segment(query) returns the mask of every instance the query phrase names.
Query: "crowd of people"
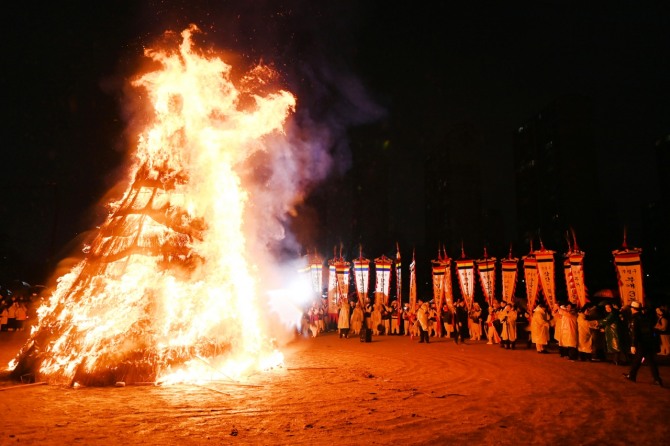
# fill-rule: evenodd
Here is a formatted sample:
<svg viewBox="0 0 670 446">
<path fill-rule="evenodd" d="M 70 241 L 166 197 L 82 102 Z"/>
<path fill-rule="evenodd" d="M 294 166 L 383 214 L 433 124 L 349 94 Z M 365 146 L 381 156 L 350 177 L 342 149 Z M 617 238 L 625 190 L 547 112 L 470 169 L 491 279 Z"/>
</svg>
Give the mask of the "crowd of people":
<svg viewBox="0 0 670 446">
<path fill-rule="evenodd" d="M 327 301 L 314 302 L 304 315 L 300 333 L 308 332 L 313 337 L 328 331 L 337 331 L 341 339 L 369 330 L 375 335 L 400 335 L 418 339 L 418 343 L 429 343 L 434 337 L 452 339 L 456 342 L 481 341 L 514 351 L 520 339 L 530 348 L 534 345 L 538 354 L 549 354 L 549 347 L 556 347 L 560 356 L 573 361 L 604 361 L 619 365 L 628 365 L 632 368 L 625 378 L 635 381 L 638 370 L 643 361 L 650 366 L 656 385 L 663 385 L 655 361 L 656 355 L 670 355 L 670 332 L 666 306 L 659 306 L 653 309 L 642 308 L 637 300 L 622 309 L 615 302 L 605 300 L 598 304 L 578 308 L 569 302 L 549 308 L 541 301 L 530 311 L 512 302 L 496 302 L 483 308 L 475 301 L 469 308 L 462 299 L 450 305 L 444 303 L 439 312 L 434 302 L 418 300 L 415 312 L 406 305 L 399 307 L 396 300 L 386 304 L 380 301 L 373 303 L 369 300 L 360 303 L 347 300 L 341 302 L 337 312 L 328 313 Z"/>
<path fill-rule="evenodd" d="M 0 297 L 0 332 L 6 332 L 21 331 L 25 330 L 26 322 L 28 318 L 28 305 L 25 299 L 21 297 L 12 296 L 10 297 Z"/>
</svg>

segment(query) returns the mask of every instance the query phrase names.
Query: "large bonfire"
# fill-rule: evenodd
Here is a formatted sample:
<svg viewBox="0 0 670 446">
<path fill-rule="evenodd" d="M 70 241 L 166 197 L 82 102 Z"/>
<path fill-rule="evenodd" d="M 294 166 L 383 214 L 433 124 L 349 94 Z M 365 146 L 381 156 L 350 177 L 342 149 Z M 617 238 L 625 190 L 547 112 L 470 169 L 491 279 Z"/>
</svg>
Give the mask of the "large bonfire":
<svg viewBox="0 0 670 446">
<path fill-rule="evenodd" d="M 30 375 L 38 380 L 73 385 L 107 385 L 119 382 L 173 382 L 242 377 L 248 372 L 278 365 L 283 360 L 264 317 L 259 277 L 267 278 L 267 239 L 283 236 L 276 215 L 290 210 L 300 192 L 283 186 L 271 169 L 271 158 L 291 158 L 288 153 L 267 153 L 284 150 L 283 129 L 296 104 L 293 96 L 285 91 L 257 93 L 259 84 L 267 86 L 271 70 L 260 65 L 234 83 L 230 67 L 214 54 L 197 54 L 192 41 L 195 26 L 184 31 L 177 49 L 146 51 L 156 69 L 138 77 L 132 84 L 150 103 L 152 117 L 140 133 L 123 198 L 109 204 L 110 214 L 86 248 L 83 260 L 59 278 L 51 298 L 38 309 L 39 321 L 23 349 L 10 366 L 14 377 Z M 275 189 L 271 202 L 257 191 Z"/>
</svg>

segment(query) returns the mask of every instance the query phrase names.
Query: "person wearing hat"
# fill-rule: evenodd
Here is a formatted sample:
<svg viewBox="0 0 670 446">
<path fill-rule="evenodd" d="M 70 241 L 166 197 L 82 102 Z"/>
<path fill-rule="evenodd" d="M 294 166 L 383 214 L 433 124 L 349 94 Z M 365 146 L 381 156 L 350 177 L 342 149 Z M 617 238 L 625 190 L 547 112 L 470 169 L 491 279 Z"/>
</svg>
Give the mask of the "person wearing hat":
<svg viewBox="0 0 670 446">
<path fill-rule="evenodd" d="M 670 355 L 670 332 L 668 324 L 668 320 L 662 307 L 657 307 L 656 310 L 657 320 L 656 324 L 654 328 L 660 339 L 660 355 Z"/>
<path fill-rule="evenodd" d="M 631 315 L 629 326 L 631 345 L 631 352 L 634 356 L 629 372 L 624 375 L 626 379 L 632 382 L 636 382 L 638 371 L 643 361 L 648 365 L 652 373 L 654 385 L 662 386 L 662 382 L 656 360 L 656 345 L 653 334 L 653 322 L 644 312 L 639 301 L 632 301 L 630 305 Z"/>
</svg>

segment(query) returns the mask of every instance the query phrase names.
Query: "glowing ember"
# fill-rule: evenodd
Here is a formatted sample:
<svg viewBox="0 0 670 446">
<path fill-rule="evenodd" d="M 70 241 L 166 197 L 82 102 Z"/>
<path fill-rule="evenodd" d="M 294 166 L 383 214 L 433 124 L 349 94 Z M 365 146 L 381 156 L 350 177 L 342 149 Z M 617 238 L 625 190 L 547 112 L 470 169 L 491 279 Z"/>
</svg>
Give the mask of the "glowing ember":
<svg viewBox="0 0 670 446">
<path fill-rule="evenodd" d="M 272 180 L 264 164 L 261 180 L 255 166 L 272 155 L 259 155 L 280 146 L 283 127 L 296 102 L 293 96 L 283 90 L 261 96 L 232 84 L 231 67 L 215 56 L 195 54 L 192 43 L 194 27 L 182 33 L 183 40 L 177 52 L 151 50 L 146 53 L 160 68 L 136 79 L 132 85 L 145 91 L 153 107 L 152 121 L 141 133 L 124 198 L 110 204 L 110 215 L 86 250 L 86 258 L 59 279 L 57 288 L 48 302 L 37 311 L 40 319 L 24 349 L 11 365 L 16 376 L 32 372 L 41 380 L 87 385 L 147 381 L 173 382 L 229 378 L 237 379 L 247 373 L 281 364 L 282 358 L 272 339 L 263 312 L 258 280 L 270 255 L 264 251 L 266 233 L 280 232 L 269 210 L 265 221 L 254 221 L 260 212 L 248 209 L 265 204 L 253 194 Z M 260 66 L 240 82 L 242 86 L 262 85 L 270 71 Z M 277 189 L 274 205 L 287 213 L 296 199 L 289 191 Z"/>
</svg>

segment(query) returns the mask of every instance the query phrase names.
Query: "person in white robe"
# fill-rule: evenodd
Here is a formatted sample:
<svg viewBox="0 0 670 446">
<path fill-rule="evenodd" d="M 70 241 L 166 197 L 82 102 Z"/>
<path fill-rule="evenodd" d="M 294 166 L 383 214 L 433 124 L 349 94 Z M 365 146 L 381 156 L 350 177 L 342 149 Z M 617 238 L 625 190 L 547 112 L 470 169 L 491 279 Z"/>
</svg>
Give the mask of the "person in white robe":
<svg viewBox="0 0 670 446">
<path fill-rule="evenodd" d="M 343 299 L 339 307 L 338 324 L 338 332 L 340 338 L 348 338 L 350 326 L 350 315 L 351 307 L 347 299 Z"/>
<path fill-rule="evenodd" d="M 550 328 L 549 316 L 544 308 L 544 304 L 539 303 L 533 311 L 533 314 L 531 320 L 531 334 L 532 342 L 535 343 L 536 349 L 538 353 L 548 353 L 547 346 L 549 342 L 549 326 Z"/>
<path fill-rule="evenodd" d="M 363 314 L 363 310 L 360 304 L 356 304 L 354 308 L 351 315 L 350 324 L 350 331 L 355 335 L 359 335 L 363 325 L 363 321 L 364 317 Z"/>
<path fill-rule="evenodd" d="M 382 304 L 379 302 L 375 302 L 372 312 L 371 316 L 371 320 L 372 330 L 374 335 L 379 335 L 380 331 L 379 332 L 379 327 L 382 322 Z"/>
<path fill-rule="evenodd" d="M 560 324 L 557 323 L 556 330 L 561 332 L 559 348 L 563 348 L 564 356 L 571 360 L 577 360 L 578 328 L 577 314 L 575 312 L 571 303 L 567 303 L 567 304 L 559 308 L 560 316 Z"/>
<path fill-rule="evenodd" d="M 592 361 L 593 345 L 593 330 L 597 328 L 598 324 L 596 320 L 589 320 L 583 307 L 578 313 L 577 318 L 578 340 L 578 356 L 581 361 Z"/>
<path fill-rule="evenodd" d="M 517 313 L 516 309 L 509 302 L 501 312 L 500 310 L 498 317 L 502 324 L 501 341 L 505 349 L 515 349 L 515 347 L 517 336 L 517 326 L 516 328 Z"/>
</svg>

